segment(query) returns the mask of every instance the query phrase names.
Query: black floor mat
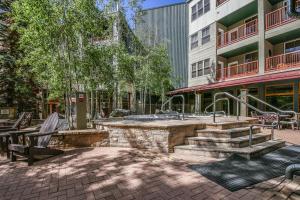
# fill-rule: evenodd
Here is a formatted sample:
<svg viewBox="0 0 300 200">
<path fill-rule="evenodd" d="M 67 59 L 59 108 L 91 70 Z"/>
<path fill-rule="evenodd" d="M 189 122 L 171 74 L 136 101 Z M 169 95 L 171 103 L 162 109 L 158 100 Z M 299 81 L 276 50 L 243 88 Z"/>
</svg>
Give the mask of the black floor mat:
<svg viewBox="0 0 300 200">
<path fill-rule="evenodd" d="M 286 167 L 292 164 L 300 163 L 300 146 L 288 146 L 267 154 L 259 158 L 250 160 L 240 157 L 235 155 L 230 157 L 225 160 L 204 165 L 190 165 L 189 168 L 195 170 L 204 176 L 212 181 L 217 183 L 222 186 L 231 191 L 236 191 L 264 181 L 278 177 L 284 175 Z"/>
</svg>

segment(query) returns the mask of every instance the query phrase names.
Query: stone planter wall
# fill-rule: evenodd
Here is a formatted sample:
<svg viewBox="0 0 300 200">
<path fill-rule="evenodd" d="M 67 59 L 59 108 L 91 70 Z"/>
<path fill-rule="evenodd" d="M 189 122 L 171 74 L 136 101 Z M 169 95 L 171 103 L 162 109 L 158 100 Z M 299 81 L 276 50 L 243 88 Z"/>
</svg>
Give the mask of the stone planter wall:
<svg viewBox="0 0 300 200">
<path fill-rule="evenodd" d="M 52 147 L 61 148 L 88 147 L 92 147 L 109 146 L 108 132 L 106 131 L 101 131 L 93 129 L 89 130 L 77 130 L 65 131 L 61 131 L 57 134 L 54 135 L 51 139 L 50 144 Z"/>
<path fill-rule="evenodd" d="M 157 127 L 153 128 L 145 127 L 125 127 L 127 126 L 120 127 L 112 126 L 108 126 L 109 140 L 110 146 L 121 147 L 130 147 L 142 149 L 147 149 L 153 151 L 157 151 L 161 152 L 170 153 L 174 151 L 174 146 L 184 144 L 185 137 L 190 137 L 195 135 L 194 131 L 197 125 L 189 125 L 187 126 L 183 126 L 171 128 L 161 128 Z"/>
</svg>

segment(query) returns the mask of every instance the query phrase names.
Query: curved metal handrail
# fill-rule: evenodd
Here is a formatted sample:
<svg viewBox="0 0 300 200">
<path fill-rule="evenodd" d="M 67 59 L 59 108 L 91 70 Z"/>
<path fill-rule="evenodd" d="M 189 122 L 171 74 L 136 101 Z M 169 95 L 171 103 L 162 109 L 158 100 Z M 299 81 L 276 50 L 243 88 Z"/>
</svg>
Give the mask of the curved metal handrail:
<svg viewBox="0 0 300 200">
<path fill-rule="evenodd" d="M 221 99 L 217 99 L 216 102 L 216 103 L 220 101 L 227 101 L 227 110 L 228 108 L 227 116 L 231 115 L 230 114 L 230 103 L 229 98 L 219 98 Z M 212 107 L 214 103 L 212 103 L 206 107 L 204 111 L 204 113 L 210 113 L 206 110 L 211 107 Z M 223 112 L 226 114 L 224 110 Z"/>
<path fill-rule="evenodd" d="M 258 98 L 252 95 L 248 94 L 247 93 L 247 97 L 249 97 L 269 107 L 275 110 L 280 113 L 293 114 L 295 116 L 298 114 L 294 111 L 285 111 L 278 108 Z M 239 96 L 240 98 L 240 95 Z"/>
<path fill-rule="evenodd" d="M 254 110 L 259 113 L 264 114 L 273 114 L 278 115 L 277 113 L 273 112 L 266 112 L 262 111 L 246 102 L 238 98 L 227 92 L 219 92 L 214 95 L 213 102 L 214 103 L 213 108 L 213 121 L 215 124 L 216 120 L 215 122 L 216 114 L 215 116 L 216 110 L 216 100 L 217 96 L 221 95 L 225 95 L 230 98 L 231 98 L 240 103 L 242 103 L 248 107 Z M 238 103 L 237 110 L 237 120 L 239 120 L 239 105 Z M 278 118 L 279 120 L 279 117 Z"/>
<path fill-rule="evenodd" d="M 275 122 L 275 121 L 271 124 L 273 125 L 256 124 L 252 124 L 250 127 L 249 140 L 249 147 L 252 147 L 253 133 L 253 127 L 257 126 L 262 127 L 270 127 L 271 129 L 271 140 L 274 140 L 274 128 L 277 126 L 279 126 L 278 122 Z"/>
<path fill-rule="evenodd" d="M 184 120 L 184 114 L 185 110 L 184 109 L 185 103 L 185 99 L 184 95 L 175 95 L 171 97 L 166 101 L 162 104 L 161 109 L 163 111 L 166 104 L 170 102 L 175 98 L 177 97 L 181 97 L 182 99 L 182 120 Z"/>
</svg>

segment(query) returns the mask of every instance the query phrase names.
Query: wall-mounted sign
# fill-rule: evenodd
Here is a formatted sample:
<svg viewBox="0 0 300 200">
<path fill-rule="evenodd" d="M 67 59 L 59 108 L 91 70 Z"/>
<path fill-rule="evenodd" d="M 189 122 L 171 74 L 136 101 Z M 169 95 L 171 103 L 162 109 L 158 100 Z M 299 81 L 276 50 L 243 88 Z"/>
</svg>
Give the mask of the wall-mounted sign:
<svg viewBox="0 0 300 200">
<path fill-rule="evenodd" d="M 83 102 L 85 97 L 84 94 L 79 94 L 78 96 L 79 102 Z"/>
<path fill-rule="evenodd" d="M 9 109 L 1 109 L 0 114 L 3 115 L 9 115 L 10 111 L 9 113 Z"/>
</svg>

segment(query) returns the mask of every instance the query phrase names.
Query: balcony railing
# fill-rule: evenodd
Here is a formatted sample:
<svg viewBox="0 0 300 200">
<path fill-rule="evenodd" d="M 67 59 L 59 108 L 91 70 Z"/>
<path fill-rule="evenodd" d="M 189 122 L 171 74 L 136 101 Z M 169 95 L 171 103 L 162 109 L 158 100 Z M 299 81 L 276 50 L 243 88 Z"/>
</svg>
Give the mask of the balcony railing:
<svg viewBox="0 0 300 200">
<path fill-rule="evenodd" d="M 266 58 L 266 62 L 265 71 L 272 71 L 283 70 L 293 68 L 300 68 L 300 51 L 295 51 L 297 52 L 293 52 L 289 53 Z"/>
<path fill-rule="evenodd" d="M 223 70 L 221 69 L 217 70 L 216 79 L 220 81 L 220 80 L 224 80 L 229 79 L 243 77 L 257 74 L 258 72 L 258 61 L 252 61 L 254 62 L 250 62 L 238 65 L 227 67 L 226 66 Z"/>
<path fill-rule="evenodd" d="M 240 26 L 234 29 L 224 33 L 219 34 L 217 44 L 217 48 L 221 48 L 228 45 L 238 42 L 245 39 L 253 36 L 257 34 L 258 32 L 258 23 L 257 19 L 255 19 Z"/>
<path fill-rule="evenodd" d="M 266 15 L 266 30 L 269 30 L 283 25 L 294 21 L 297 19 L 294 17 L 289 17 L 287 13 L 287 6 L 285 6 L 283 7 L 278 9 L 267 14 Z M 299 8 L 300 6 L 300 0 L 298 0 L 297 3 L 296 7 Z"/>
<path fill-rule="evenodd" d="M 217 7 L 223 4 L 228 1 L 230 0 L 217 0 L 216 3 L 216 5 Z"/>
</svg>

